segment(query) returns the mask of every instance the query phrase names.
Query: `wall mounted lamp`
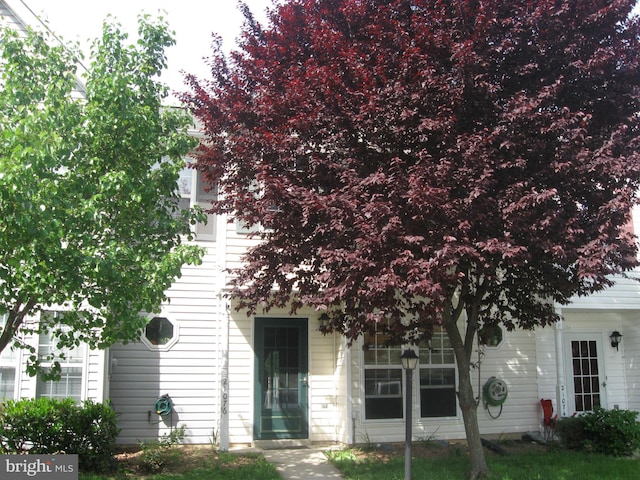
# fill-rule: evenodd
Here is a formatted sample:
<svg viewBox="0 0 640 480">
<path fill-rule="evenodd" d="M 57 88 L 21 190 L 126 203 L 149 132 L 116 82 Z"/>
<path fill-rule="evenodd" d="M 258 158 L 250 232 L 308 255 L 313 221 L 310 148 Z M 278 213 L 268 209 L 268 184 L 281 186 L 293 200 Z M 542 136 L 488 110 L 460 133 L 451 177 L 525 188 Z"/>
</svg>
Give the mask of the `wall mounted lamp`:
<svg viewBox="0 0 640 480">
<path fill-rule="evenodd" d="M 611 333 L 610 338 L 611 342 L 611 346 L 616 348 L 616 350 L 619 350 L 619 344 L 621 343 L 622 337 L 623 336 L 620 332 L 616 330 Z"/>
<path fill-rule="evenodd" d="M 323 313 L 319 316 L 318 320 L 319 324 L 319 329 L 320 331 L 324 331 L 328 326 L 330 322 L 330 318 L 327 313 Z"/>
</svg>

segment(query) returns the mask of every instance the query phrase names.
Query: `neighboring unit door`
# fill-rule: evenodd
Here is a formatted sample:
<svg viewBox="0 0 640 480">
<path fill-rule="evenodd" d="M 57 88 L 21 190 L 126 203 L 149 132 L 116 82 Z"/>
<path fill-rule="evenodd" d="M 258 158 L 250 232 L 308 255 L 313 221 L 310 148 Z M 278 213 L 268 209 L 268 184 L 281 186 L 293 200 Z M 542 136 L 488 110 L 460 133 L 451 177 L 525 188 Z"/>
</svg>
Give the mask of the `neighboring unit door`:
<svg viewBox="0 0 640 480">
<path fill-rule="evenodd" d="M 289 319 L 255 318 L 255 375 L 256 381 L 254 403 L 254 438 L 258 440 L 279 439 L 308 439 L 308 334 L 307 319 Z"/>
<path fill-rule="evenodd" d="M 591 411 L 597 407 L 606 407 L 606 401 L 604 389 L 606 386 L 602 361 L 602 348 L 601 335 L 595 334 L 569 334 L 566 338 L 568 392 L 570 396 L 568 404 L 570 414 Z"/>
</svg>

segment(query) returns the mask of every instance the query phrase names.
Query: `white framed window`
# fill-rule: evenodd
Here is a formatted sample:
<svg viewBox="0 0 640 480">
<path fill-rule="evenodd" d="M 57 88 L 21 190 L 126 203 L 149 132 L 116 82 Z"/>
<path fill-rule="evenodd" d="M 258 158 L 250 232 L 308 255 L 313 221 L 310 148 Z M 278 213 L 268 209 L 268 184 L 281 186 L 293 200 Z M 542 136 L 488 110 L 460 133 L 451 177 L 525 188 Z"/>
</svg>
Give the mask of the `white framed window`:
<svg viewBox="0 0 640 480">
<path fill-rule="evenodd" d="M 167 351 L 179 340 L 179 329 L 177 323 L 170 321 L 166 316 L 153 316 L 146 325 L 142 335 L 142 341 L 150 350 Z"/>
<path fill-rule="evenodd" d="M 478 332 L 478 338 L 480 344 L 487 348 L 497 348 L 501 346 L 505 337 L 502 325 L 491 324 L 493 325 L 484 325 Z"/>
<path fill-rule="evenodd" d="M 236 218 L 235 221 L 236 229 L 236 233 L 240 235 L 245 235 L 254 234 L 271 230 L 271 227 L 263 221 L 251 224 L 243 220 Z M 259 198 L 264 195 L 263 190 L 257 181 L 253 181 L 247 190 L 253 194 L 255 198 Z M 281 211 L 279 207 L 275 205 L 271 205 L 268 209 L 271 213 L 277 213 Z"/>
<path fill-rule="evenodd" d="M 457 415 L 456 379 L 456 373 L 455 358 L 452 346 L 446 333 L 442 327 L 434 327 L 433 335 L 429 343 L 421 343 L 419 351 L 419 377 L 420 399 L 420 416 L 424 418 L 445 417 L 452 417 Z"/>
<path fill-rule="evenodd" d="M 403 409 L 404 403 L 403 371 L 401 362 L 402 346 L 388 346 L 386 334 L 381 333 L 364 335 L 363 356 L 364 400 L 364 416 L 365 420 L 401 419 L 404 415 Z M 415 382 L 419 391 L 420 418 L 442 418 L 457 416 L 457 373 L 453 349 L 444 329 L 436 326 L 430 341 L 421 343 L 417 350 L 419 361 L 417 372 L 419 382 Z"/>
<path fill-rule="evenodd" d="M 52 355 L 59 361 L 60 369 L 60 380 L 43 380 L 39 375 L 36 387 L 36 397 L 61 398 L 72 398 L 78 401 L 82 400 L 83 389 L 86 366 L 86 345 L 81 343 L 71 348 L 59 349 L 56 344 L 56 340 L 50 333 L 40 333 L 38 345 L 38 356 L 44 369 L 51 368 L 53 364 L 51 359 Z M 48 318 L 48 322 L 55 323 L 55 319 L 63 312 L 49 311 L 43 311 L 40 316 Z M 58 326 L 53 325 L 51 329 L 66 332 L 71 331 L 67 326 Z"/>
<path fill-rule="evenodd" d="M 370 420 L 393 419 L 403 418 L 403 372 L 400 358 L 401 354 L 401 346 L 387 346 L 387 336 L 382 333 L 364 334 L 364 397 L 365 419 Z"/>
<path fill-rule="evenodd" d="M 18 354 L 9 344 L 0 354 L 0 402 L 15 398 L 16 380 L 16 376 L 18 361 Z M 0 327 L 4 328 L 7 318 L 6 314 L 0 315 Z"/>
<path fill-rule="evenodd" d="M 180 173 L 178 184 L 178 189 L 180 196 L 179 205 L 181 210 L 190 208 L 197 205 L 205 211 L 211 209 L 211 202 L 217 198 L 217 189 L 206 186 L 202 178 L 202 172 L 190 167 L 185 167 Z M 216 239 L 216 219 L 214 214 L 207 214 L 207 223 L 199 223 L 195 225 L 196 240 L 208 241 L 212 241 Z"/>
</svg>

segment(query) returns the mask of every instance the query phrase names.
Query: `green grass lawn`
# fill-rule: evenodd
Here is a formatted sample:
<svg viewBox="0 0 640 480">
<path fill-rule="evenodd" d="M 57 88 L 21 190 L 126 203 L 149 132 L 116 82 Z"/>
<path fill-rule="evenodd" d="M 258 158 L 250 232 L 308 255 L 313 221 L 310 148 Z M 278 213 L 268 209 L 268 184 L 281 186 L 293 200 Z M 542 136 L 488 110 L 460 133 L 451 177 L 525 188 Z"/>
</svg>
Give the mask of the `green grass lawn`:
<svg viewBox="0 0 640 480">
<path fill-rule="evenodd" d="M 153 480 L 282 480 L 274 466 L 269 463 L 260 455 L 238 455 L 222 452 L 209 455 L 204 451 L 196 456 L 186 454 L 176 458 L 174 463 L 168 464 L 164 473 L 149 474 L 133 469 L 131 465 L 121 464 L 117 472 L 103 475 L 84 473 L 79 473 L 79 480 L 132 480 L 136 479 Z"/>
<path fill-rule="evenodd" d="M 640 480 L 640 458 L 617 458 L 593 454 L 559 450 L 544 451 L 527 452 L 503 456 L 487 455 L 487 461 L 491 470 L 489 480 Z M 331 455 L 332 461 L 341 471 L 347 480 L 402 480 L 404 476 L 404 458 L 398 455 L 387 461 L 377 460 L 363 460 L 346 450 Z M 470 468 L 468 456 L 464 454 L 448 454 L 431 458 L 414 458 L 412 465 L 413 478 L 435 480 L 466 480 Z"/>
</svg>

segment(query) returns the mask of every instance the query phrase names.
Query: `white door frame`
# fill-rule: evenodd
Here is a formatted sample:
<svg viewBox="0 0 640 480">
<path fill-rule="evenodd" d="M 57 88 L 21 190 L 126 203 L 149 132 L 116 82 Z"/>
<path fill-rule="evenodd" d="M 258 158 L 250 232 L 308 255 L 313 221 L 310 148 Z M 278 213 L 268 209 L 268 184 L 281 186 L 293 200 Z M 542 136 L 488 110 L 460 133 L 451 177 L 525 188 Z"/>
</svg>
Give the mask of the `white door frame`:
<svg viewBox="0 0 640 480">
<path fill-rule="evenodd" d="M 570 331 L 564 330 L 564 356 L 567 402 L 567 414 L 572 415 L 576 413 L 576 386 L 574 372 L 574 361 L 572 347 L 572 342 L 582 341 L 587 342 L 587 346 L 590 350 L 586 355 L 588 357 L 593 355 L 592 348 L 594 344 L 588 342 L 595 342 L 595 353 L 596 357 L 591 359 L 585 358 L 581 360 L 585 369 L 582 373 L 586 375 L 583 381 L 588 380 L 589 375 L 593 377 L 593 368 L 597 366 L 599 406 L 603 408 L 607 408 L 607 400 L 606 389 L 607 377 L 605 373 L 604 354 L 604 344 L 602 332 L 582 332 Z M 588 388 L 595 386 L 591 384 L 586 387 Z M 578 352 L 580 356 L 586 352 Z M 595 360 L 595 366 L 593 360 Z"/>
</svg>

